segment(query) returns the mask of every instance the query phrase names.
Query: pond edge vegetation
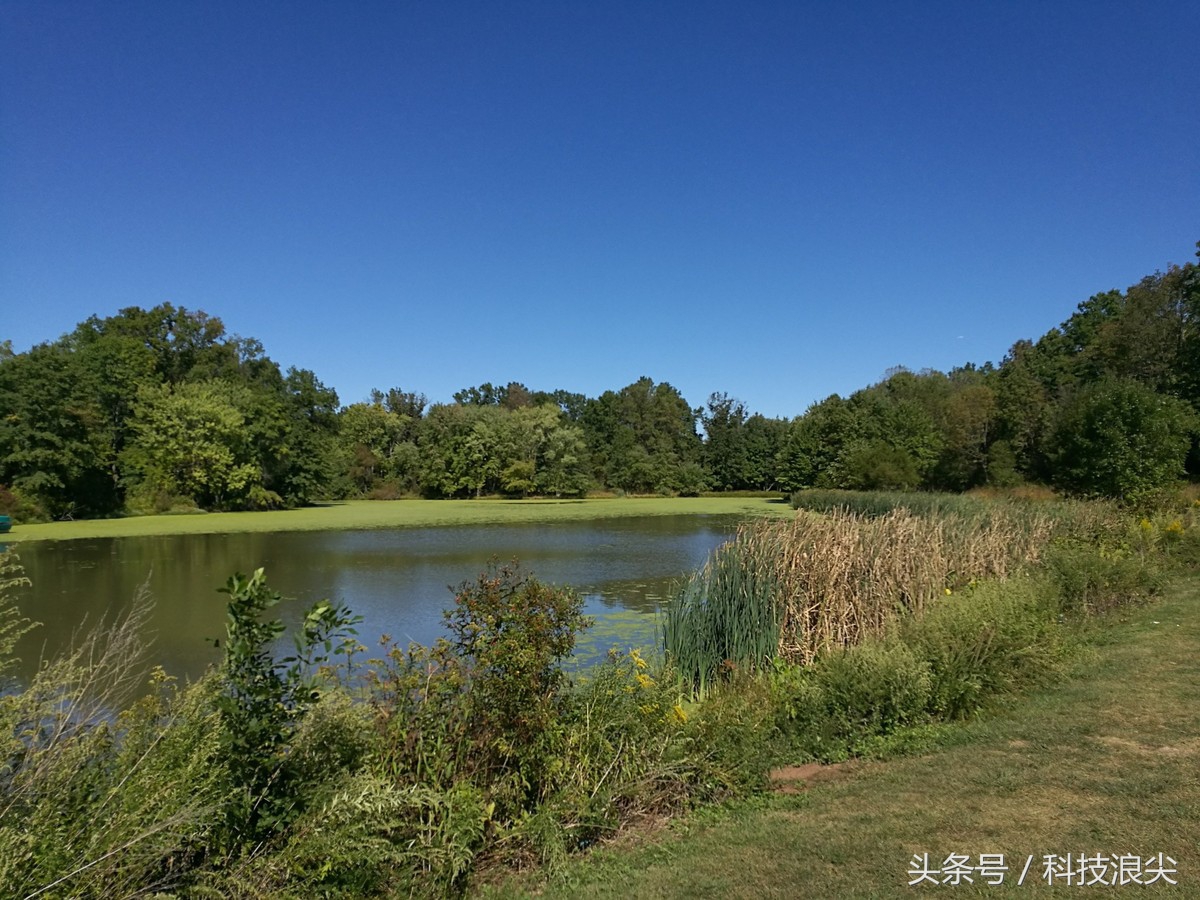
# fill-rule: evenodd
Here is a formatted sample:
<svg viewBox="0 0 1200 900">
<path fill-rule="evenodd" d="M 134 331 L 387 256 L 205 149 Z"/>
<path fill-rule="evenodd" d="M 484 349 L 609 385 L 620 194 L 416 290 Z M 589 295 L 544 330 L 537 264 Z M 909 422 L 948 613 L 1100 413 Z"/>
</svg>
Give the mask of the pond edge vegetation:
<svg viewBox="0 0 1200 900">
<path fill-rule="evenodd" d="M 351 612 L 325 603 L 310 611 L 290 659 L 277 660 L 267 651 L 280 627 L 268 615 L 275 598 L 262 572 L 227 583 L 229 622 L 222 665 L 195 684 L 180 685 L 158 672 L 152 692 L 129 704 L 129 674 L 138 654 L 135 617 L 96 632 L 26 685 L 0 696 L 0 881 L 20 896 L 150 892 L 195 896 L 350 896 L 463 894 L 483 871 L 535 865 L 552 875 L 568 857 L 643 820 L 765 790 L 772 765 L 906 754 L 930 745 L 942 727 L 1060 673 L 1073 652 L 1077 622 L 1156 593 L 1169 573 L 1200 564 L 1200 535 L 1194 506 L 1141 515 L 1100 503 L 1011 504 L 975 501 L 973 510 L 800 513 L 791 521 L 748 523 L 680 592 L 666 621 L 667 657 L 620 649 L 586 678 L 571 683 L 561 668 L 585 622 L 578 597 L 499 564 L 463 586 L 447 619 L 449 637 L 430 647 L 401 648 L 385 639 L 371 663 L 355 638 Z M 8 601 L 0 607 L 0 666 L 26 623 Z M 8 556 L 0 593 L 18 592 L 20 574 Z M 707 656 L 686 657 L 679 642 L 688 630 Z M 875 503 L 876 497 L 845 496 L 847 505 Z"/>
</svg>

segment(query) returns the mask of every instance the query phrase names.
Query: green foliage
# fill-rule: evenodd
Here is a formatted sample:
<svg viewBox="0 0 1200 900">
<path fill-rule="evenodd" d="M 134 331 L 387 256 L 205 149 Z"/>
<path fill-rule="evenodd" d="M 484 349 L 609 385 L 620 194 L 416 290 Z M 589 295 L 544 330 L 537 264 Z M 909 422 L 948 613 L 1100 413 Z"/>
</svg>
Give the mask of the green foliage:
<svg viewBox="0 0 1200 900">
<path fill-rule="evenodd" d="M 748 414 L 743 404 L 723 393 L 713 393 L 709 398 L 702 420 L 705 432 L 704 460 L 714 486 L 719 490 L 745 489 L 748 454 L 745 427 Z"/>
<path fill-rule="evenodd" d="M 859 491 L 810 489 L 794 492 L 789 499 L 792 508 L 824 513 L 839 510 L 871 517 L 879 517 L 903 508 L 916 515 L 927 516 L 956 515 L 966 517 L 977 517 L 997 508 L 995 503 L 960 494 L 891 491 Z"/>
<path fill-rule="evenodd" d="M 131 706 L 127 705 L 141 670 L 141 640 L 147 608 L 143 597 L 125 619 L 90 632 L 70 653 L 43 666 L 22 691 L 0 694 L 0 884 L 13 895 L 92 896 L 123 895 L 170 889 L 180 885 L 208 842 L 215 811 L 223 804 L 226 781 L 213 702 L 215 681 L 207 678 L 181 691 L 160 671 L 151 676 L 151 691 Z"/>
<path fill-rule="evenodd" d="M 443 791 L 420 785 L 398 786 L 366 770 L 331 784 L 324 797 L 296 820 L 285 839 L 268 853 L 243 859 L 229 869 L 207 875 L 207 887 L 216 896 L 357 898 L 376 895 L 453 896 L 460 894 L 474 861 L 489 816 L 480 793 L 468 784 Z"/>
<path fill-rule="evenodd" d="M 1195 413 L 1183 402 L 1157 394 L 1137 382 L 1110 380 L 1086 387 L 1064 407 L 1051 438 L 1051 456 L 1054 462 L 1056 482 L 1074 493 L 1135 501 L 1176 481 L 1184 474 L 1184 463 L 1196 425 Z"/>
<path fill-rule="evenodd" d="M 11 551 L 0 552 L 0 689 L 2 691 L 6 674 L 18 661 L 14 654 L 17 643 L 23 636 L 38 625 L 21 615 L 15 600 L 14 593 L 17 589 L 29 586 L 29 581 L 24 575 L 17 554 Z"/>
<path fill-rule="evenodd" d="M 206 505 L 268 506 L 301 503 L 324 488 L 338 398 L 309 371 L 290 369 L 285 378 L 255 340 L 227 337 L 220 319 L 164 304 L 149 311 L 133 307 L 105 319 L 93 317 L 59 340 L 0 358 L 0 482 L 16 490 L 31 508 L 55 517 L 112 515 L 122 509 L 132 486 L 134 506 L 147 510 L 171 507 L 176 497 Z"/>
<path fill-rule="evenodd" d="M 921 477 L 916 460 L 904 449 L 887 442 L 878 440 L 855 446 L 846 456 L 842 462 L 844 484 L 851 489 L 868 491 L 887 490 L 911 490 L 919 484 Z"/>
<path fill-rule="evenodd" d="M 866 642 L 829 655 L 810 667 L 778 665 L 770 680 L 773 702 L 785 743 L 793 754 L 826 762 L 841 760 L 853 753 L 863 742 L 925 721 L 933 684 L 929 664 L 910 647 L 898 640 Z"/>
<path fill-rule="evenodd" d="M 183 497 L 202 507 L 228 507 L 243 503 L 255 486 L 262 488 L 259 471 L 253 462 L 247 437 L 245 409 L 251 400 L 248 389 L 223 382 L 208 382 L 140 389 L 131 424 L 132 439 L 124 456 L 143 493 Z"/>
<path fill-rule="evenodd" d="M 694 759 L 694 796 L 696 800 L 711 801 L 746 795 L 767 786 L 769 768 L 778 753 L 779 733 L 767 681 L 749 673 L 733 672 L 726 681 L 709 693 L 702 704 L 690 715 L 684 733 Z"/>
<path fill-rule="evenodd" d="M 262 618 L 265 612 L 279 603 L 281 596 L 267 587 L 263 569 L 258 569 L 250 578 L 237 574 L 220 590 L 229 595 L 227 629 L 221 672 L 222 691 L 217 703 L 222 716 L 221 745 L 228 762 L 230 776 L 237 792 L 227 811 L 228 840 L 234 846 L 283 829 L 301 806 L 300 773 L 304 754 L 294 754 L 292 744 L 300 722 L 321 694 L 316 668 L 336 654 L 349 654 L 357 644 L 353 639 L 353 625 L 360 621 L 341 607 L 322 600 L 308 611 L 295 638 L 296 654 L 277 664 L 271 647 L 284 629 L 280 620 Z"/>
<path fill-rule="evenodd" d="M 717 549 L 699 572 L 693 574 L 667 606 L 663 623 L 663 644 L 674 668 L 688 689 L 703 697 L 721 676 L 737 669 L 756 670 L 769 663 L 777 651 L 779 636 L 777 600 L 778 578 L 769 553 L 763 553 L 759 545 L 735 541 Z"/>
<path fill-rule="evenodd" d="M 682 470 L 687 463 L 700 463 L 702 444 L 695 429 L 697 414 L 675 388 L 666 383 L 655 384 L 650 378 L 644 377 L 617 392 L 608 391 L 588 403 L 581 417 L 597 479 L 602 484 L 634 493 L 667 493 L 679 491 Z"/>
<path fill-rule="evenodd" d="M 112 461 L 104 428 L 103 412 L 97 408 L 93 387 L 101 378 L 101 373 L 88 369 L 83 360 L 61 345 L 39 345 L 27 353 L 0 359 L 0 481 L 25 497 L 33 508 L 44 511 L 54 518 L 109 512 L 115 505 L 113 480 L 106 470 Z"/>
<path fill-rule="evenodd" d="M 567 681 L 560 665 L 573 650 L 576 632 L 588 622 L 582 614 L 582 598 L 573 592 L 548 586 L 512 567 L 493 566 L 472 584 L 463 584 L 446 619 L 452 648 L 469 668 L 469 688 L 473 694 L 473 713 L 469 726 L 473 739 L 491 749 L 487 767 L 515 770 L 530 791 L 536 793 L 552 770 L 559 734 L 561 692 Z"/>
<path fill-rule="evenodd" d="M 929 723 L 967 717 L 998 698 L 1043 682 L 1060 671 L 1067 651 L 1058 620 L 1053 581 L 1030 577 L 987 583 L 945 597 L 922 614 L 906 619 L 887 636 L 867 641 L 826 657 L 807 667 L 778 664 L 771 676 L 772 697 L 785 742 L 794 754 L 822 761 L 836 761 L 852 755 L 888 754 L 919 736 Z"/>
<path fill-rule="evenodd" d="M 450 636 L 429 647 L 414 646 L 406 653 L 394 648 L 378 665 L 373 678 L 373 702 L 383 731 L 382 768 L 396 783 L 424 783 L 448 789 L 463 778 L 487 787 L 499 815 L 515 816 L 531 799 L 545 796 L 559 767 L 564 737 L 562 717 L 567 679 L 560 666 L 573 650 L 576 632 L 587 624 L 579 595 L 545 585 L 512 567 L 493 565 L 473 583 L 464 583 L 445 619 Z"/>
<path fill-rule="evenodd" d="M 422 490 L 431 497 L 475 496 L 498 492 L 521 496 L 536 492 L 558 495 L 581 495 L 589 486 L 587 454 L 581 429 L 567 421 L 562 412 L 552 405 L 524 406 L 514 409 L 496 404 L 446 405 L 436 404 L 421 425 L 418 439 L 424 462 L 420 477 Z"/>
<path fill-rule="evenodd" d="M 1055 611 L 1053 584 L 1041 579 L 1021 578 L 998 582 L 987 582 L 943 598 L 922 616 L 902 623 L 900 637 L 928 666 L 931 678 L 928 703 L 929 711 L 941 718 L 961 718 L 974 713 L 990 699 L 1036 684 L 1057 672 L 1064 650 Z"/>
<path fill-rule="evenodd" d="M 613 647 L 605 661 L 588 672 L 584 684 L 574 696 L 567 712 L 568 734 L 566 782 L 587 799 L 591 815 L 599 815 L 605 827 L 615 826 L 618 812 L 630 806 L 645 808 L 677 807 L 686 792 L 683 772 L 670 766 L 677 760 L 671 750 L 672 738 L 678 735 L 689 719 L 682 706 L 676 672 L 668 666 L 653 667 L 636 648 L 622 653 Z M 651 798 L 643 792 L 648 778 L 658 781 L 659 794 Z"/>
<path fill-rule="evenodd" d="M 1099 544 L 1074 540 L 1060 542 L 1052 547 L 1046 558 L 1047 571 L 1056 584 L 1059 604 L 1063 612 L 1074 615 L 1097 614 L 1124 604 L 1143 600 L 1161 588 L 1166 574 L 1162 563 L 1155 555 L 1136 552 L 1133 547 L 1110 541 Z"/>
<path fill-rule="evenodd" d="M 916 723 L 923 716 L 931 694 L 931 680 L 928 666 L 911 648 L 900 642 L 882 641 L 863 643 L 825 657 L 816 664 L 815 671 L 823 693 L 827 714 L 837 730 L 848 734 L 866 733 L 887 733 L 901 726 Z"/>
</svg>

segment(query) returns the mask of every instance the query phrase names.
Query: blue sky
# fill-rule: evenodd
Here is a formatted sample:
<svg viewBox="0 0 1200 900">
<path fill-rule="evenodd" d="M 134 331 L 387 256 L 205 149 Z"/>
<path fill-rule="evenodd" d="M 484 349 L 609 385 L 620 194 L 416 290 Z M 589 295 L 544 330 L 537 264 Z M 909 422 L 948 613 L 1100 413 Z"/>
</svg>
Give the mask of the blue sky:
<svg viewBox="0 0 1200 900">
<path fill-rule="evenodd" d="M 230 332 L 258 338 L 280 364 L 311 368 L 349 404 L 394 385 L 446 401 L 456 389 L 490 380 L 598 394 L 647 376 L 674 384 L 694 406 L 721 390 L 768 415 L 796 415 L 817 399 L 875 383 L 889 367 L 936 368 L 1000 359 L 1015 339 L 1040 336 L 1090 295 L 1192 260 L 1200 233 L 1200 67 L 1195 66 L 1195 3 L 1089 3 L 515 2 L 75 2 L 0 0 L 0 334 L 19 350 L 59 336 L 90 315 L 168 302 L 220 316 Z"/>
</svg>

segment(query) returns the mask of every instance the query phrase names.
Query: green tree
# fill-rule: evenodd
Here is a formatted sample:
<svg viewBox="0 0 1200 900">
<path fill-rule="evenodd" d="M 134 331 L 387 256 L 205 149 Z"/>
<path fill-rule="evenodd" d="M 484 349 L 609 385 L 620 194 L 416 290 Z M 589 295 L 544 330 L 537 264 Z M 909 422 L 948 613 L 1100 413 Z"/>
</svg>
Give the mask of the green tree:
<svg viewBox="0 0 1200 900">
<path fill-rule="evenodd" d="M 702 419 L 705 435 L 703 460 L 713 487 L 717 490 L 740 490 L 750 486 L 748 448 L 746 428 L 747 413 L 743 404 L 724 393 L 712 393 L 709 398 Z"/>
<path fill-rule="evenodd" d="M 803 416 L 797 417 L 790 425 L 782 443 L 777 462 L 780 484 L 785 492 L 814 487 L 833 487 L 841 482 L 840 462 L 844 451 L 862 438 L 862 427 L 854 409 L 846 400 L 835 394 L 810 407 Z"/>
<path fill-rule="evenodd" d="M 590 486 L 587 445 L 581 428 L 564 421 L 546 435 L 545 442 L 541 450 L 541 464 L 534 476 L 538 492 L 557 496 L 576 496 L 584 494 Z"/>
<path fill-rule="evenodd" d="M 1103 496 L 1135 501 L 1172 483 L 1184 475 L 1184 462 L 1197 427 L 1196 414 L 1183 401 L 1157 394 L 1143 384 L 1130 380 L 1108 379 L 1081 389 L 1062 409 L 1049 443 L 1055 483 L 1074 494 Z"/>
<path fill-rule="evenodd" d="M 698 415 L 675 388 L 666 383 L 655 384 L 650 378 L 644 377 L 617 392 L 608 391 L 588 404 L 581 419 L 598 481 L 609 486 L 634 492 L 673 491 L 681 489 L 685 465 L 700 463 L 702 444 L 695 427 Z"/>
<path fill-rule="evenodd" d="M 133 437 L 125 456 L 144 496 L 154 503 L 182 497 L 203 508 L 234 508 L 245 503 L 255 486 L 261 487 L 261 471 L 253 460 L 243 409 L 251 404 L 250 389 L 221 380 L 140 388 L 132 420 Z"/>
<path fill-rule="evenodd" d="M 355 403 L 340 412 L 340 429 L 338 439 L 340 458 L 339 468 L 349 481 L 349 494 L 363 496 L 388 481 L 408 489 L 415 482 L 418 473 L 411 469 L 411 458 L 400 448 L 413 437 L 412 421 L 406 416 L 391 410 L 380 403 Z"/>
<path fill-rule="evenodd" d="M 104 430 L 105 416 L 88 384 L 80 359 L 61 343 L 39 345 L 27 352 L 0 360 L 0 484 L 10 484 L 45 514 L 55 518 L 79 514 L 102 514 L 112 510 L 117 503 L 109 471 L 109 442 Z"/>
<path fill-rule="evenodd" d="M 788 429 L 788 421 L 778 418 L 767 418 L 755 412 L 745 422 L 746 465 L 744 481 L 747 488 L 757 490 L 775 490 L 779 485 L 777 470 L 777 459 Z"/>
</svg>

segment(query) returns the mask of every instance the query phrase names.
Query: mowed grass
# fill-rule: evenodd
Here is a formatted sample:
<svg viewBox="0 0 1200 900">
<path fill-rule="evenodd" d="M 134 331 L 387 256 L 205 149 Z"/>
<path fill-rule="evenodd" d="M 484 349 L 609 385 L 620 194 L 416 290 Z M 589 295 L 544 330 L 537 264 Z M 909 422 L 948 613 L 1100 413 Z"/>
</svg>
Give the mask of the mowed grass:
<svg viewBox="0 0 1200 900">
<path fill-rule="evenodd" d="M 782 499 L 758 497 L 703 497 L 695 498 L 629 497 L 574 500 L 441 500 L 341 501 L 292 510 L 168 515 L 16 525 L 11 532 L 0 536 L 0 542 L 17 542 L 156 535 L 339 530 L 491 524 L 539 523 L 625 517 L 683 515 L 795 515 Z"/>
<path fill-rule="evenodd" d="M 1070 678 L 1048 690 L 1015 701 L 968 724 L 943 729 L 939 749 L 922 756 L 859 764 L 795 796 L 778 795 L 714 813 L 699 814 L 657 834 L 625 836 L 620 848 L 604 848 L 579 861 L 547 886 L 517 882 L 484 893 L 494 896 L 596 897 L 683 898 L 712 897 L 902 897 L 922 893 L 957 897 L 990 895 L 1077 896 L 1079 885 L 1046 885 L 1042 857 L 1047 854 L 1166 854 L 1177 862 L 1176 885 L 1116 887 L 1137 895 L 1200 896 L 1200 594 L 1200 578 L 1177 582 L 1161 602 L 1115 615 L 1096 626 Z M 927 854 L 935 866 L 952 854 L 1004 854 L 1012 870 L 1001 888 L 981 883 L 908 887 L 913 854 Z M 1029 854 L 1035 858 L 1022 887 L 1015 884 Z"/>
</svg>

